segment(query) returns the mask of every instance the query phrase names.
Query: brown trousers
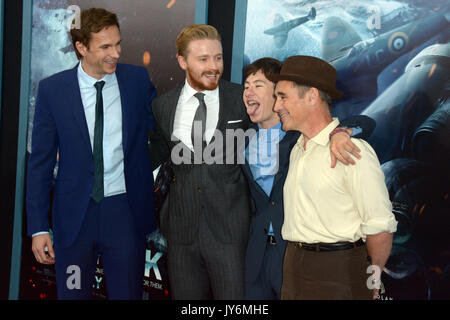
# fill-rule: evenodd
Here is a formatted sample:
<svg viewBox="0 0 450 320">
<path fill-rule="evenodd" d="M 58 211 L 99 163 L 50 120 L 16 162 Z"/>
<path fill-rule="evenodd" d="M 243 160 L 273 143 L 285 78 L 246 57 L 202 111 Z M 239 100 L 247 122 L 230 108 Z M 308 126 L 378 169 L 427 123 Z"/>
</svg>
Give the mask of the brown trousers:
<svg viewBox="0 0 450 320">
<path fill-rule="evenodd" d="M 367 287 L 367 280 L 370 275 L 366 273 L 367 268 L 370 264 L 367 258 L 367 250 L 365 246 L 356 247 L 352 249 L 326 252 L 318 252 L 310 251 L 300 248 L 294 243 L 288 242 L 285 255 L 283 267 L 283 281 L 281 295 L 282 300 L 371 300 L 374 292 Z"/>
</svg>

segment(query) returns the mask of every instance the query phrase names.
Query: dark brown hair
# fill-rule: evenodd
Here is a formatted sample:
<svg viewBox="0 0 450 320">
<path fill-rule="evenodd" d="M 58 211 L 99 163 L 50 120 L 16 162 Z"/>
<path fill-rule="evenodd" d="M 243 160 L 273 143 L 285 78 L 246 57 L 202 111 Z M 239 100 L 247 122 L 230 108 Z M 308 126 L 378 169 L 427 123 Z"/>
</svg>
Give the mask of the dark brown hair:
<svg viewBox="0 0 450 320">
<path fill-rule="evenodd" d="M 116 26 L 120 29 L 118 19 L 116 14 L 110 12 L 104 9 L 100 8 L 90 8 L 81 12 L 80 23 L 80 29 L 75 28 L 70 30 L 72 41 L 73 46 L 78 59 L 82 58 L 81 54 L 78 51 L 75 44 L 78 41 L 84 45 L 89 49 L 89 43 L 91 39 L 91 33 L 95 33 L 99 32 L 106 27 L 112 26 Z"/>
<path fill-rule="evenodd" d="M 244 70 L 244 81 L 251 75 L 255 74 L 256 73 L 261 70 L 261 71 L 265 76 L 269 80 L 268 75 L 271 74 L 279 74 L 281 70 L 281 62 L 276 59 L 267 57 L 263 58 L 261 58 L 246 66 Z"/>
</svg>

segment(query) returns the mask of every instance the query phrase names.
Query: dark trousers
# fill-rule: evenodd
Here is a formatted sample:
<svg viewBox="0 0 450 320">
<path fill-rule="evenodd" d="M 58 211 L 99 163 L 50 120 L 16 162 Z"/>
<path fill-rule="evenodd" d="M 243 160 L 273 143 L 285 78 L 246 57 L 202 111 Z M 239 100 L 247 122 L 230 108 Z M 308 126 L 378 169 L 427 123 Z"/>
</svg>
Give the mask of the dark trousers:
<svg viewBox="0 0 450 320">
<path fill-rule="evenodd" d="M 209 228 L 205 219 L 200 218 L 198 234 L 196 238 L 192 244 L 173 244 L 168 239 L 168 248 L 167 252 L 168 262 L 168 270 L 172 299 L 179 300 L 204 300 L 208 299 L 225 300 L 244 299 L 244 278 L 245 244 L 234 243 L 228 244 L 223 243 L 217 240 Z"/>
<path fill-rule="evenodd" d="M 67 248 L 58 247 L 57 234 L 55 234 L 55 265 L 58 295 L 58 299 L 92 299 L 94 277 L 98 256 L 102 256 L 107 293 L 110 299 L 142 299 L 142 294 L 145 259 L 145 238 L 137 235 L 131 214 L 126 193 L 104 198 L 99 204 L 91 200 L 83 224 L 77 237 L 73 244 Z M 74 277 L 78 276 L 76 270 L 78 270 L 80 287 L 74 285 L 78 282 Z"/>
<path fill-rule="evenodd" d="M 283 281 L 281 297 L 284 300 L 361 300 L 372 299 L 373 293 L 367 286 L 367 280 L 370 275 L 366 273 L 369 264 L 367 250 L 365 246 L 356 247 L 352 249 L 326 252 L 320 252 L 310 251 L 300 248 L 292 242 L 288 242 L 283 267 Z"/>
<path fill-rule="evenodd" d="M 283 256 L 277 248 L 267 243 L 258 277 L 254 282 L 245 282 L 245 295 L 247 300 L 279 300 L 281 296 L 282 277 L 283 265 Z"/>
</svg>

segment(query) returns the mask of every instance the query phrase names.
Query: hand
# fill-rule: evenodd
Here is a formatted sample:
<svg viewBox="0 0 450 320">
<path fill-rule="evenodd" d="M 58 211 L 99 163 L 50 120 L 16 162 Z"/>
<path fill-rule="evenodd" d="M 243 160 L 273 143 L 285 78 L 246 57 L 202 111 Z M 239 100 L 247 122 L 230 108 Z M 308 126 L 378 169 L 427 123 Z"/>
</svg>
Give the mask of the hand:
<svg viewBox="0 0 450 320">
<path fill-rule="evenodd" d="M 373 300 L 377 300 L 378 298 L 380 289 L 373 289 Z"/>
<path fill-rule="evenodd" d="M 32 238 L 32 250 L 36 259 L 39 263 L 46 264 L 55 264 L 55 259 L 54 261 L 55 256 L 50 236 L 47 232 L 47 234 L 43 234 L 37 235 Z M 46 247 L 48 248 L 48 252 L 44 252 Z"/>
<path fill-rule="evenodd" d="M 358 159 L 362 158 L 359 153 L 362 151 L 352 142 L 350 138 L 351 130 L 352 129 L 347 129 L 347 132 L 350 132 L 350 133 L 338 132 L 332 136 L 330 144 L 331 164 L 331 168 L 333 168 L 337 165 L 337 159 L 345 165 L 352 164 L 354 166 L 355 162 L 350 155 L 350 154 L 354 156 Z"/>
</svg>

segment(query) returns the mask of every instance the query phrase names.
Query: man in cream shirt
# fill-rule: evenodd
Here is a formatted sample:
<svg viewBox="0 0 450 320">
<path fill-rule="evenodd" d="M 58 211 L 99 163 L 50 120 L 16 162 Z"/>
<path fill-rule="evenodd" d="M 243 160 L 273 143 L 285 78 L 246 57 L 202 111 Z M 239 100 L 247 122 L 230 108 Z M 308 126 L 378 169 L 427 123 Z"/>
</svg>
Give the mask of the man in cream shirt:
<svg viewBox="0 0 450 320">
<path fill-rule="evenodd" d="M 274 109 L 278 114 L 283 124 L 283 130 L 296 130 L 302 133 L 290 156 L 290 165 L 284 188 L 285 217 L 282 229 L 282 237 L 288 241 L 283 268 L 282 299 L 369 299 L 378 297 L 379 280 L 369 287 L 367 269 L 371 263 L 374 269 L 382 270 L 390 254 L 393 236 L 397 224 L 392 213 L 383 173 L 374 150 L 366 142 L 356 139 L 351 140 L 361 149 L 361 160 L 353 166 L 345 166 L 339 163 L 335 169 L 330 168 L 329 136 L 338 125 L 340 120 L 331 117 L 330 111 L 331 101 L 343 95 L 335 87 L 337 75 L 335 69 L 325 61 L 314 57 L 304 56 L 295 56 L 287 59 L 279 75 L 273 75 L 272 81 L 277 82 L 276 93 L 277 100 Z"/>
</svg>

